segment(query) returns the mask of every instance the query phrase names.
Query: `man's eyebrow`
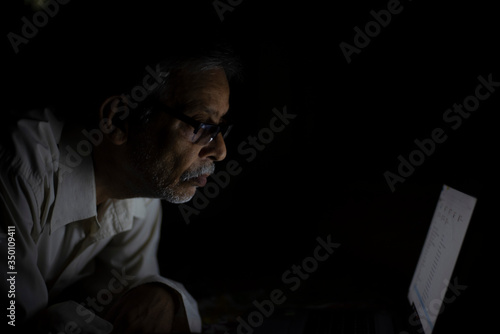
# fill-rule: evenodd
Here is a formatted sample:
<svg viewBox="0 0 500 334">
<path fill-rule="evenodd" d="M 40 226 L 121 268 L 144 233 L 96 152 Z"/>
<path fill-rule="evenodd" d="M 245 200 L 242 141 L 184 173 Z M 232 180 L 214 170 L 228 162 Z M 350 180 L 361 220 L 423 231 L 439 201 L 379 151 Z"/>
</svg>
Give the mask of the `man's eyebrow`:
<svg viewBox="0 0 500 334">
<path fill-rule="evenodd" d="M 190 101 L 192 102 L 186 104 L 184 108 L 188 110 L 193 110 L 191 111 L 199 112 L 201 111 L 208 114 L 210 116 L 214 116 L 218 115 L 218 111 L 207 105 L 206 105 L 199 101 Z M 220 118 L 222 118 L 230 111 L 228 110 L 221 114 Z"/>
<path fill-rule="evenodd" d="M 184 108 L 187 110 L 198 111 L 203 111 L 209 114 L 216 114 L 215 110 L 208 106 L 203 104 L 202 102 L 198 100 L 193 100 L 195 101 L 191 101 L 185 104 Z"/>
<path fill-rule="evenodd" d="M 212 115 L 217 113 L 216 112 L 216 111 L 209 107 L 208 106 L 200 105 L 199 107 L 199 111 L 200 110 Z"/>
<path fill-rule="evenodd" d="M 209 114 L 210 115 L 214 116 L 219 114 L 216 110 L 208 106 L 201 105 L 199 109 Z M 221 118 L 225 116 L 229 110 L 228 110 L 224 112 L 220 115 Z"/>
</svg>

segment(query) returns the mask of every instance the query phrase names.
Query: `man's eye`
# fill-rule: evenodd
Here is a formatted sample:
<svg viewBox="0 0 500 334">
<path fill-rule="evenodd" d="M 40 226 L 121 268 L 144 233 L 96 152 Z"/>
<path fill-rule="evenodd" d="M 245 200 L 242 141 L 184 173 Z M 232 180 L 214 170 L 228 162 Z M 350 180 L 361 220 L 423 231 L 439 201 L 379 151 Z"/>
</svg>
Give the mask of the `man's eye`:
<svg viewBox="0 0 500 334">
<path fill-rule="evenodd" d="M 205 117 L 199 116 L 193 116 L 192 119 L 198 122 L 205 123 L 210 123 L 211 121 Z"/>
<path fill-rule="evenodd" d="M 202 116 L 202 115 L 196 115 L 192 116 L 192 120 L 193 119 L 197 121 L 203 122 L 203 121 L 207 118 Z"/>
<path fill-rule="evenodd" d="M 208 125 L 216 125 L 218 124 L 211 119 L 203 118 L 205 119 L 195 119 L 198 121 Z"/>
</svg>

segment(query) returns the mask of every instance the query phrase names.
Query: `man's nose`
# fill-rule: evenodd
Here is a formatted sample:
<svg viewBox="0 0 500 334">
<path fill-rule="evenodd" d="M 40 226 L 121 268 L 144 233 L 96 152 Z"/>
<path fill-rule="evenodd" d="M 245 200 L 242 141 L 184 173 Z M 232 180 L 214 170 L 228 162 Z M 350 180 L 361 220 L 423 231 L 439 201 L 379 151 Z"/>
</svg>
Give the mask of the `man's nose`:
<svg viewBox="0 0 500 334">
<path fill-rule="evenodd" d="M 220 132 L 215 138 L 200 151 L 200 158 L 208 158 L 214 161 L 219 161 L 223 160 L 226 156 L 227 152 L 225 142 Z"/>
</svg>

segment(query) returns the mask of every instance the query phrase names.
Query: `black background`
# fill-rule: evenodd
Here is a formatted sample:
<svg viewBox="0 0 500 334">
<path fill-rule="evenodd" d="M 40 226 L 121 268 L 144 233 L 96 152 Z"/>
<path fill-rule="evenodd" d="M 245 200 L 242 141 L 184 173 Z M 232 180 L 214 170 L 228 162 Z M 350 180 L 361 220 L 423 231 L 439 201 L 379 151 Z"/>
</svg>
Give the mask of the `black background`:
<svg viewBox="0 0 500 334">
<path fill-rule="evenodd" d="M 455 131 L 442 120 L 445 111 L 474 93 L 480 75 L 500 82 L 498 36 L 500 23 L 490 2 L 461 2 L 401 1 L 402 11 L 348 63 L 339 46 L 342 41 L 352 45 L 356 26 L 362 28 L 373 19 L 369 11 L 387 9 L 387 1 L 337 1 L 333 2 L 243 1 L 220 20 L 211 1 L 123 3 L 74 1 L 60 7 L 58 12 L 16 55 L 6 36 L 3 40 L 4 99 L 7 110 L 43 106 L 61 101 L 80 106 L 95 95 L 105 92 L 121 93 L 118 77 L 141 68 L 167 51 L 171 37 L 211 29 L 228 37 L 244 64 L 244 80 L 233 85 L 231 93 L 231 112 L 237 123 L 227 142 L 227 160 L 218 164 L 221 171 L 229 160 L 239 161 L 242 170 L 199 214 L 191 216 L 188 225 L 176 205 L 164 203 L 164 224 L 159 252 L 162 274 L 183 282 L 199 301 L 214 294 L 248 292 L 246 304 L 250 310 L 252 300 L 265 298 L 273 288 L 285 288 L 280 275 L 312 254 L 318 237 L 330 236 L 342 246 L 287 298 L 306 304 L 327 300 L 343 302 L 360 300 L 395 301 L 404 300 L 443 183 L 479 198 L 454 276 L 469 287 L 449 309 L 441 318 L 461 328 L 467 324 L 490 329 L 495 323 L 486 305 L 498 302 L 494 266 L 497 262 L 494 233 L 498 220 L 495 187 L 498 175 L 498 89 Z M 383 176 L 385 171 L 397 172 L 399 154 L 407 158 L 415 148 L 414 139 L 427 139 L 435 128 L 443 128 L 448 140 L 437 145 L 434 153 L 392 192 Z M 297 116 L 250 162 L 237 151 L 238 145 L 268 126 L 273 108 L 284 109 Z M 32 19 L 33 9 L 21 3 L 3 10 L 4 36 L 9 32 L 20 34 L 23 15 Z M 65 107 L 66 117 L 73 117 L 73 109 Z"/>
</svg>

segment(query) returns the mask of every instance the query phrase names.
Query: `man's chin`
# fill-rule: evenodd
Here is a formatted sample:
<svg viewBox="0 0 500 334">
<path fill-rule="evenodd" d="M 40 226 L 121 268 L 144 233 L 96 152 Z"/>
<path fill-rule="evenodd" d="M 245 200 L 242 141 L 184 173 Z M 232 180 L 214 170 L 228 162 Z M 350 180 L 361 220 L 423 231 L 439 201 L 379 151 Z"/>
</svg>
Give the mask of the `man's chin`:
<svg viewBox="0 0 500 334">
<path fill-rule="evenodd" d="M 175 199 L 169 198 L 165 198 L 166 201 L 172 204 L 183 204 L 189 202 L 192 198 L 192 197 L 190 198 L 173 198 Z"/>
<path fill-rule="evenodd" d="M 194 196 L 196 192 L 196 187 L 193 186 L 186 190 L 181 192 L 177 191 L 176 192 L 168 191 L 163 198 L 165 200 L 170 203 L 175 204 L 182 204 L 190 201 Z"/>
</svg>

